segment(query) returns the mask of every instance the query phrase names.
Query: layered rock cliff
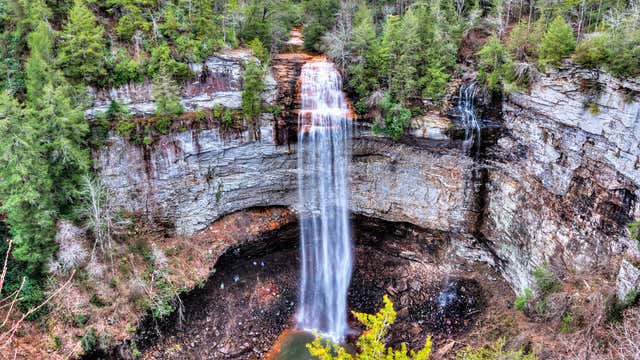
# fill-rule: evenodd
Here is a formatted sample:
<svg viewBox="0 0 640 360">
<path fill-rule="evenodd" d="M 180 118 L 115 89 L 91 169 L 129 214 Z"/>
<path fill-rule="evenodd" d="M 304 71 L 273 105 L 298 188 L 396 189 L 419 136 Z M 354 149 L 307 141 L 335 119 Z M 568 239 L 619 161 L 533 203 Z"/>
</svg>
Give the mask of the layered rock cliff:
<svg viewBox="0 0 640 360">
<path fill-rule="evenodd" d="M 488 191 L 486 195 L 487 208 L 482 223 L 482 231 L 495 255 L 501 260 L 503 275 L 518 292 L 532 285 L 532 273 L 536 267 L 548 266 L 559 275 L 589 272 L 600 270 L 610 274 L 617 271 L 617 259 L 628 249 L 633 251 L 637 246 L 629 242 L 627 228 L 628 223 L 640 216 L 640 210 L 637 200 L 640 193 L 640 104 L 636 97 L 640 90 L 640 83 L 621 82 L 606 75 L 567 67 L 541 77 L 528 92 L 514 92 L 504 100 L 504 135 L 490 152 Z"/>
<path fill-rule="evenodd" d="M 514 92 L 504 99 L 501 137 L 479 157 L 468 156 L 460 143 L 446 136 L 447 118 L 419 122 L 408 140 L 400 143 L 372 135 L 366 127 L 356 126 L 351 174 L 351 208 L 354 213 L 460 235 L 454 238 L 475 238 L 484 248 L 484 255 L 468 254 L 495 263 L 517 293 L 532 285 L 532 274 L 537 267 L 549 267 L 560 276 L 583 272 L 602 271 L 613 280 L 622 257 L 634 257 L 635 245 L 628 240 L 627 224 L 639 216 L 640 175 L 639 164 L 640 105 L 635 97 L 640 91 L 639 83 L 619 81 L 602 74 L 568 68 L 543 75 L 528 92 Z M 266 114 L 262 116 L 257 137 L 251 130 L 230 134 L 215 127 L 169 134 L 148 146 L 136 145 L 113 134 L 105 146 L 94 152 L 101 175 L 121 206 L 173 227 L 179 235 L 189 235 L 205 228 L 213 221 L 237 210 L 267 206 L 297 207 L 295 134 L 297 75 L 308 55 L 288 56 L 274 58 L 272 73 L 279 86 L 269 88 L 263 98 L 272 99 L 283 109 L 277 116 Z M 243 56 L 220 65 L 207 61 L 208 80 L 185 86 L 183 104 L 202 97 L 215 100 L 231 86 L 239 97 L 241 80 L 239 70 Z M 223 74 L 226 86 L 203 85 Z M 107 104 L 99 95 L 94 105 L 98 108 Z M 123 98 L 133 106 L 147 102 Z M 204 108 L 213 103 L 197 103 Z"/>
<path fill-rule="evenodd" d="M 242 209 L 267 206 L 282 206 L 297 207 L 296 170 L 297 165 L 295 144 L 277 145 L 274 138 L 274 117 L 265 115 L 261 122 L 259 139 L 253 139 L 249 130 L 227 137 L 219 129 L 195 130 L 163 136 L 153 144 L 145 147 L 134 144 L 114 134 L 96 154 L 101 176 L 114 194 L 117 204 L 131 211 L 143 214 L 156 221 L 174 226 L 179 235 L 189 235 L 203 229 L 220 216 Z M 427 229 L 464 231 L 473 219 L 473 197 L 470 167 L 473 163 L 461 150 L 408 146 L 365 134 L 354 139 L 354 160 L 352 168 L 352 208 L 354 212 L 389 220 L 409 222 Z"/>
</svg>

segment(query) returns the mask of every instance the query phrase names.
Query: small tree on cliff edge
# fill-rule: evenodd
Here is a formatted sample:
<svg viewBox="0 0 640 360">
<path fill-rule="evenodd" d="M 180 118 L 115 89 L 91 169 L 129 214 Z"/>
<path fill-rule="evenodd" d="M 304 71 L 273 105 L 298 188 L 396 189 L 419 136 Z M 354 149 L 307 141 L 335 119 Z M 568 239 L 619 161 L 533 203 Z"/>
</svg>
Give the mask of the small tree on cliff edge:
<svg viewBox="0 0 640 360">
<path fill-rule="evenodd" d="M 540 46 L 538 50 L 540 59 L 540 65 L 544 67 L 546 65 L 558 66 L 563 58 L 569 57 L 576 47 L 576 40 L 573 31 L 562 16 L 557 16 L 551 23 L 547 31 L 543 36 Z"/>
<path fill-rule="evenodd" d="M 258 62 L 254 60 L 251 60 L 246 63 L 243 75 L 242 110 L 246 120 L 255 121 L 262 111 L 261 104 L 261 98 L 260 96 L 265 87 L 263 79 L 264 75 L 264 70 Z"/>
</svg>

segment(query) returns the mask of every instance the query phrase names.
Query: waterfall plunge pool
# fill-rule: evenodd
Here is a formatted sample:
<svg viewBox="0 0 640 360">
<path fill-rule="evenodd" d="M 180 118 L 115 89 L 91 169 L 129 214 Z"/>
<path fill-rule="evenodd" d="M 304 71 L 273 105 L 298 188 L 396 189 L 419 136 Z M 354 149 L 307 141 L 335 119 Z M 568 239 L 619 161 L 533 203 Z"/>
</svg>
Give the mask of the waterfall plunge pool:
<svg viewBox="0 0 640 360">
<path fill-rule="evenodd" d="M 137 348 L 149 359 L 261 359 L 277 344 L 282 352 L 280 357 L 274 359 L 305 359 L 290 354 L 306 353 L 306 343 L 312 338 L 309 333 L 286 331 L 296 327 L 295 317 L 298 301 L 300 264 L 298 223 L 292 223 L 283 228 L 240 247 L 228 250 L 216 263 L 215 271 L 201 289 L 197 288 L 181 296 L 184 304 L 185 320 L 180 328 L 175 314 L 159 322 L 149 316 L 136 333 Z M 393 223 L 371 218 L 356 216 L 351 219 L 354 241 L 354 270 L 347 296 L 348 310 L 372 313 L 381 308 L 383 295 L 388 294 L 394 302 L 398 317 L 390 332 L 390 344 L 397 345 L 401 342 L 409 342 L 409 347 L 420 348 L 428 335 L 444 339 L 463 335 L 473 328 L 474 320 L 483 312 L 485 292 L 471 272 L 452 271 L 456 265 L 450 255 L 451 234 L 425 230 L 403 223 Z M 348 316 L 348 326 L 358 332 L 362 329 L 352 316 Z M 347 345 L 355 342 L 355 336 L 347 338 Z"/>
</svg>

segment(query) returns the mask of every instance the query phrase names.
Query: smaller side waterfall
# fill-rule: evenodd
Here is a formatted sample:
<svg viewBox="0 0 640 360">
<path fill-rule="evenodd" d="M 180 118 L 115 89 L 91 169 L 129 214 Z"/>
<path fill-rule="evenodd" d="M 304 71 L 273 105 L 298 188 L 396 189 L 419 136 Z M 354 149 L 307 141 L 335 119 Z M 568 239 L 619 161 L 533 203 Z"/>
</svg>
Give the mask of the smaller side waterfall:
<svg viewBox="0 0 640 360">
<path fill-rule="evenodd" d="M 457 109 L 460 116 L 460 120 L 465 130 L 464 148 L 467 153 L 475 146 L 477 150 L 480 146 L 481 138 L 481 125 L 476 113 L 475 99 L 477 88 L 476 83 L 474 82 L 470 84 L 464 84 L 460 86 L 457 105 Z"/>
</svg>

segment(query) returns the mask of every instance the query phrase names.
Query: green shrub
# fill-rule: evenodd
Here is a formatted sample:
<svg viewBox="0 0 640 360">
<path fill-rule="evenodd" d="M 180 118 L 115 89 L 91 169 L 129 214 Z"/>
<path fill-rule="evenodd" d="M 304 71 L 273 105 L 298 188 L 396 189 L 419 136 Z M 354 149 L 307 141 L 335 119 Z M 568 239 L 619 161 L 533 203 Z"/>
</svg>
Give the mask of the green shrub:
<svg viewBox="0 0 640 360">
<path fill-rule="evenodd" d="M 317 336 L 312 343 L 307 345 L 310 354 L 318 359 L 327 360 L 343 360 L 358 359 L 365 360 L 369 359 L 420 360 L 427 360 L 430 356 L 432 348 L 431 338 L 427 337 L 424 347 L 417 351 L 408 351 L 406 344 L 403 344 L 399 350 L 394 350 L 386 346 L 385 341 L 390 327 L 396 319 L 396 313 L 393 307 L 391 300 L 385 295 L 383 299 L 384 307 L 375 314 L 353 313 L 360 323 L 364 325 L 366 329 L 357 340 L 358 352 L 355 357 L 350 354 L 341 346 L 333 344 L 328 340 L 324 343 L 321 337 Z"/>
<path fill-rule="evenodd" d="M 97 117 L 91 122 L 91 144 L 95 146 L 101 146 L 108 137 L 111 126 L 110 121 L 106 119 L 106 113 L 100 113 L 95 116 Z"/>
<path fill-rule="evenodd" d="M 139 83 L 144 81 L 144 70 L 140 64 L 132 58 L 126 50 L 122 48 L 118 48 L 117 50 L 109 52 L 106 58 L 106 65 L 108 73 L 106 81 L 106 86 L 117 87 L 131 83 Z"/>
<path fill-rule="evenodd" d="M 134 121 L 124 120 L 120 120 L 117 125 L 116 129 L 119 135 L 123 137 L 128 138 L 130 139 L 132 134 L 136 128 L 136 124 Z"/>
<path fill-rule="evenodd" d="M 134 254 L 140 255 L 145 258 L 147 258 L 151 256 L 152 252 L 147 240 L 142 237 L 137 237 L 129 246 L 129 251 Z"/>
<path fill-rule="evenodd" d="M 127 120 L 131 118 L 131 114 L 126 106 L 114 100 L 112 100 L 105 114 L 107 120 L 114 121 Z"/>
<path fill-rule="evenodd" d="M 537 289 L 541 294 L 545 295 L 559 290 L 560 286 L 559 282 L 557 282 L 555 275 L 548 267 L 548 265 L 536 268 L 533 275 L 536 282 Z"/>
<path fill-rule="evenodd" d="M 507 48 L 513 58 L 522 61 L 527 61 L 536 60 L 538 56 L 538 48 L 546 26 L 543 17 L 533 24 L 532 29 L 527 22 L 521 20 L 513 29 L 510 33 Z"/>
<path fill-rule="evenodd" d="M 203 122 L 207 120 L 207 114 L 205 111 L 201 110 L 197 110 L 194 114 L 194 120 L 197 122 Z"/>
<path fill-rule="evenodd" d="M 75 313 L 74 312 L 72 322 L 73 320 L 73 326 L 79 328 L 80 328 L 84 327 L 87 323 L 89 319 L 89 315 L 82 313 Z"/>
<path fill-rule="evenodd" d="M 525 288 L 523 294 L 517 296 L 515 302 L 514 301 L 514 306 L 517 310 L 522 311 L 526 310 L 527 307 L 532 297 L 532 292 L 529 288 Z"/>
<path fill-rule="evenodd" d="M 132 340 L 130 344 L 131 355 L 135 358 L 138 358 L 142 356 L 142 354 L 138 348 L 137 349 L 137 344 L 135 340 Z"/>
<path fill-rule="evenodd" d="M 90 299 L 89 302 L 91 304 L 97 307 L 104 307 L 109 305 L 109 303 L 104 300 L 97 295 L 98 294 L 93 294 Z"/>
<path fill-rule="evenodd" d="M 505 349 L 505 345 L 506 341 L 502 338 L 493 343 L 483 348 L 475 349 L 468 347 L 462 350 L 457 353 L 457 359 L 462 360 L 535 360 L 536 356 L 533 354 L 524 354 L 523 350 L 511 351 Z"/>
<path fill-rule="evenodd" d="M 548 64 L 549 65 L 556 66 L 560 65 L 562 59 L 569 57 L 575 49 L 576 43 L 575 37 L 573 31 L 562 16 L 558 16 L 550 23 L 549 27 L 543 36 L 540 45 L 538 49 L 540 62 L 543 67 Z"/>
<path fill-rule="evenodd" d="M 640 31 L 636 30 L 634 34 L 610 34 L 611 38 L 609 45 L 612 53 L 610 62 L 605 68 L 615 76 L 623 78 L 640 75 L 640 35 L 637 35 Z"/>
<path fill-rule="evenodd" d="M 173 118 L 178 116 L 184 112 L 184 108 L 180 102 L 180 96 L 179 98 L 180 89 L 173 78 L 167 73 L 163 71 L 154 79 L 152 86 L 152 91 L 156 107 L 155 114 L 160 116 Z M 168 134 L 168 126 L 163 128 Z"/>
<path fill-rule="evenodd" d="M 213 108 L 213 117 L 217 119 L 219 119 L 221 118 L 223 114 L 225 109 L 224 108 L 221 104 L 215 104 Z"/>
<path fill-rule="evenodd" d="M 569 314 L 567 314 L 562 318 L 561 322 L 560 331 L 563 333 L 569 333 L 574 331 L 575 329 L 576 321 L 573 315 Z"/>
<path fill-rule="evenodd" d="M 374 124 L 373 129 L 372 127 L 373 132 L 390 136 L 395 140 L 399 140 L 401 138 L 409 124 L 411 116 L 411 111 L 403 106 L 402 104 L 394 102 L 388 94 L 382 98 L 378 104 L 380 106 L 382 113 L 382 124 Z"/>
<path fill-rule="evenodd" d="M 548 305 L 546 298 L 542 298 L 534 303 L 533 307 L 536 314 L 540 316 L 544 316 L 547 311 Z"/>
<path fill-rule="evenodd" d="M 87 354 L 90 353 L 95 350 L 99 342 L 99 337 L 97 332 L 95 328 L 91 327 L 80 340 L 81 346 L 86 355 Z"/>
<path fill-rule="evenodd" d="M 162 134 L 165 135 L 169 134 L 171 125 L 171 119 L 167 116 L 161 116 L 159 119 L 154 122 L 154 126 L 157 131 Z"/>
<path fill-rule="evenodd" d="M 478 53 L 478 80 L 491 92 L 495 94 L 501 93 L 504 89 L 504 85 L 510 83 L 513 78 L 513 66 L 508 53 L 497 37 L 492 36 Z"/>
<path fill-rule="evenodd" d="M 221 122 L 224 127 L 230 127 L 233 123 L 233 114 L 231 110 L 227 109 L 226 109 L 221 119 Z"/>
<path fill-rule="evenodd" d="M 574 57 L 575 62 L 583 67 L 591 69 L 597 69 L 602 67 L 610 61 L 611 57 L 611 51 L 608 46 L 607 41 L 607 37 L 603 35 L 600 35 L 581 41 L 577 48 Z"/>
<path fill-rule="evenodd" d="M 242 109 L 245 119 L 250 120 L 254 120 L 259 116 L 262 111 L 261 102 L 261 95 L 265 88 L 264 79 L 264 69 L 255 61 L 248 61 L 245 65 L 244 71 L 242 75 L 243 80 L 242 103 Z"/>
<path fill-rule="evenodd" d="M 253 55 L 259 60 L 262 66 L 268 66 L 269 60 L 269 53 L 262 43 L 259 38 L 255 38 L 248 43 L 248 47 L 252 50 Z"/>
</svg>

